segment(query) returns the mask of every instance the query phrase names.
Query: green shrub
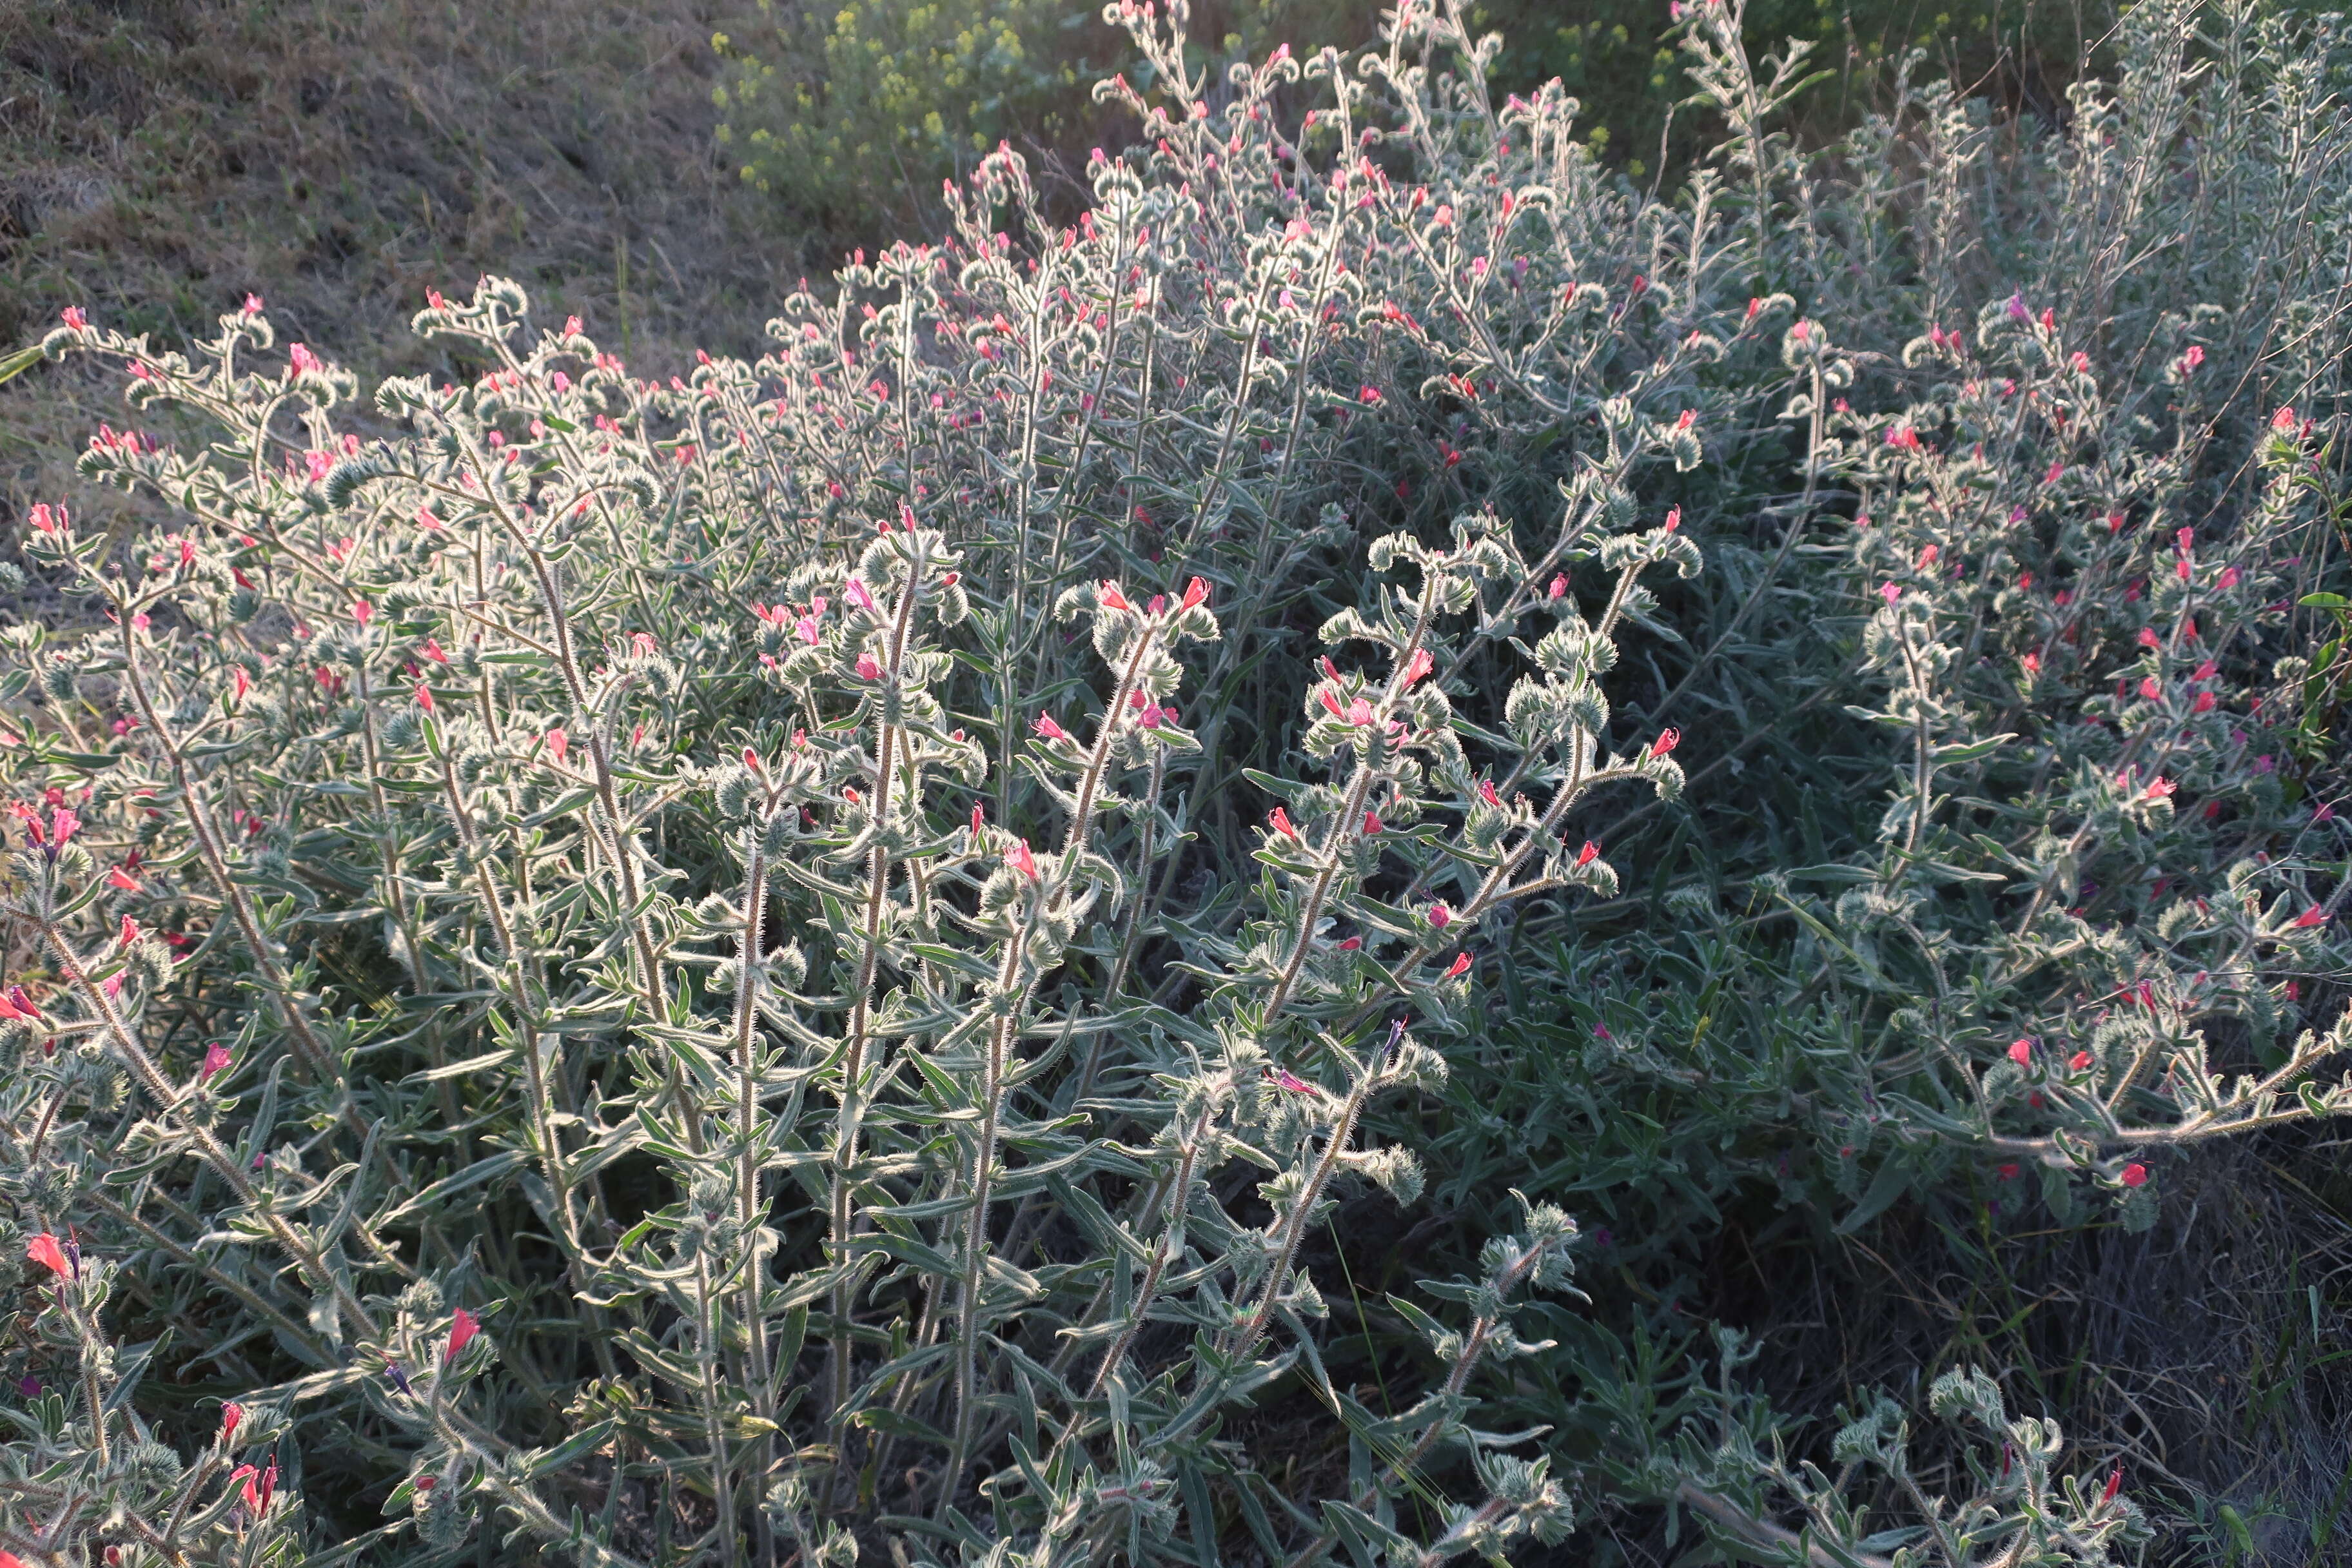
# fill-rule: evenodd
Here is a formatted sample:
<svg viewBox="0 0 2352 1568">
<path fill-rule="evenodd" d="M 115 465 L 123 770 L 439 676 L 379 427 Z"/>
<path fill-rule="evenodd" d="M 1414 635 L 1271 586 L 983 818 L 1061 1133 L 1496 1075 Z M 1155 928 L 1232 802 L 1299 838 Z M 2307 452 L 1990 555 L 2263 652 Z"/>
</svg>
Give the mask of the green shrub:
<svg viewBox="0 0 2352 1568">
<path fill-rule="evenodd" d="M 2000 1224 L 2149 1226 L 2173 1169 L 2211 1138 L 2347 1110 L 2316 1072 L 2352 1042 L 2346 1008 L 2341 748 L 2306 721 L 2310 592 L 2343 587 L 2339 462 L 2352 205 L 2337 33 L 2161 4 L 2133 12 L 2116 83 L 2078 87 L 2065 133 L 2002 141 L 1942 86 L 1811 155 L 1780 125 L 1804 50 L 1751 69 L 1736 11 L 1694 7 L 1678 35 L 1722 135 L 1673 201 L 1645 198 L 1598 165 L 1561 90 L 1498 95 L 1456 12 L 1411 8 L 1362 59 L 1282 51 L 1204 91 L 1164 17 L 1118 11 L 1151 68 L 1101 89 L 1143 129 L 1064 226 L 1011 150 L 982 157 L 938 246 L 897 245 L 784 301 L 769 354 L 654 383 L 499 279 L 415 318 L 470 369 L 375 389 L 276 336 L 257 300 L 183 353 L 72 316 L 46 346 L 122 367 L 134 417 L 171 406 L 217 426 L 205 446 L 102 428 L 80 467 L 182 514 L 121 559 L 55 505 L 30 519 L 27 560 L 90 609 L 83 627 L 12 627 L 0 773 L 16 807 L 0 1101 L 1 1242 L 27 1259 L 0 1547 L 30 1562 L 454 1561 L 461 1552 L 603 1562 L 1440 1562 L 1559 1541 L 1595 1508 L 1657 1507 L 1727 1551 L 1786 1561 L 2106 1563 L 2152 1529 L 2099 1444 L 2074 1457 L 2001 1366 L 1919 1378 L 1957 1437 L 1914 1440 L 1911 1406 L 1866 1391 L 1824 1444 L 1772 1406 L 1735 1331 L 1705 1342 L 1618 1287 L 1686 1268 L 1732 1204 L 1782 1206 L 1844 1232 L 1997 1184 Z M 1477 1230 L 1422 1279 L 1360 1289 L 1332 1216 L 1446 1214 Z"/>
</svg>

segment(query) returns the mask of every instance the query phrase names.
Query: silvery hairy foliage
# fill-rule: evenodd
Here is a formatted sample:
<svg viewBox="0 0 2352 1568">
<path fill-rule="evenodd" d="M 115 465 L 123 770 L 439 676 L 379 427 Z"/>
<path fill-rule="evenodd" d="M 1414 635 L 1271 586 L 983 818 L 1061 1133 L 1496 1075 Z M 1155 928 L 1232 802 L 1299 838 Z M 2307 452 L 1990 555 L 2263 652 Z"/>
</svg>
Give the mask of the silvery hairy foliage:
<svg viewBox="0 0 2352 1568">
<path fill-rule="evenodd" d="M 1144 66 L 1098 89 L 1140 127 L 1066 221 L 1008 149 L 949 194 L 952 235 L 865 257 L 784 301 L 765 353 L 654 381 L 499 278 L 417 315 L 448 370 L 360 387 L 248 300 L 204 342 L 165 349 L 71 312 L 46 346 L 124 373 L 134 427 L 96 437 L 81 470 L 169 516 L 121 551 L 86 499 L 34 512 L 26 553 L 79 614 L 9 631 L 0 770 L 13 805 L 0 1026 L 0 1242 L 26 1262 L 0 1548 L 26 1563 L 742 1563 L 1444 1562 L 1558 1543 L 1591 1504 L 1645 1503 L 1790 1563 L 2106 1563 L 2147 1534 L 2132 1499 L 1979 1371 L 1937 1384 L 1930 1410 L 1982 1439 L 1953 1497 L 1929 1490 L 1893 1401 L 1849 1412 L 1823 1463 L 1738 1376 L 1741 1342 L 1662 1365 L 1575 1289 L 1580 1205 L 1644 1202 L 1627 1182 L 1563 1190 L 1414 1123 L 1493 1062 L 1529 983 L 1594 1104 L 1666 1106 L 1670 1141 L 1806 1140 L 1849 1228 L 1972 1164 L 2035 1181 L 2058 1213 L 2153 1216 L 2159 1152 L 2345 1105 L 2317 1072 L 2343 1048 L 2337 828 L 2270 742 L 2302 686 L 2279 662 L 2323 528 L 2335 363 L 2070 261 L 2177 216 L 2131 190 L 2132 138 L 2168 159 L 2194 89 L 2152 85 L 2181 37 L 2152 11 L 2118 89 L 2004 177 L 2076 192 L 2024 265 L 1995 254 L 1977 126 L 1933 89 L 1818 156 L 1775 130 L 1804 61 L 1749 65 L 1733 10 L 1693 6 L 1677 23 L 1726 139 L 1675 200 L 1642 196 L 1596 164 L 1559 89 L 1497 97 L 1458 7 L 1408 5 L 1361 59 L 1287 51 L 1205 80 L 1182 51 L 1186 13 L 1111 6 Z M 1681 763 L 1718 767 L 1809 712 L 1832 720 L 1869 820 L 1820 860 L 1738 868 L 1772 920 L 1738 930 L 1633 814 L 1706 812 Z M 1413 1213 L 1435 1182 L 1486 1233 L 1451 1268 L 1366 1298 L 1335 1215 Z M 2200 119 L 2294 115 L 2342 140 L 2277 26 L 2238 17 L 2236 81 Z M 1697 951 L 1746 975 L 1754 1030 L 1669 1050 L 1677 993 L 1640 970 Z M 1645 900 L 1672 917 L 1620 945 L 1541 949 L 1565 923 Z M 2247 270 L 2315 300 L 2341 256 L 2315 242 Z M 1780 711 L 1747 712 L 1747 649 L 1779 646 Z M 1333 1371 L 1380 1329 L 1378 1387 Z M 1306 1409 L 1321 1435 L 1303 1453 L 1268 1411 Z"/>
</svg>

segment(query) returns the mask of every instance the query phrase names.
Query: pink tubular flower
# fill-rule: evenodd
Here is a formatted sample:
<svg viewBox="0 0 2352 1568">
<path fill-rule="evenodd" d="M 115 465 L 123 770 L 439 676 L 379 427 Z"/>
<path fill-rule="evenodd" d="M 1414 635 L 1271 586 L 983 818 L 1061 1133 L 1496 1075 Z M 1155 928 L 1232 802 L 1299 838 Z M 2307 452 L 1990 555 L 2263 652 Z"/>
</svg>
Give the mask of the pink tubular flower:
<svg viewBox="0 0 2352 1568">
<path fill-rule="evenodd" d="M 2119 1182 L 2127 1188 L 2137 1188 L 2145 1184 L 2148 1178 L 2148 1173 L 2144 1164 L 2135 1162 L 2126 1164 L 2119 1173 Z"/>
<path fill-rule="evenodd" d="M 1431 674 L 1433 669 L 1433 658 L 1426 648 L 1416 648 L 1408 662 L 1403 676 L 1402 685 L 1408 689 Z"/>
<path fill-rule="evenodd" d="M 425 683 L 420 680 L 415 684 L 414 691 L 415 700 L 419 707 L 428 714 L 436 711 L 435 700 L 429 689 Z"/>
<path fill-rule="evenodd" d="M 1281 836 L 1296 840 L 1301 837 L 1288 817 L 1285 807 L 1277 806 L 1270 813 L 1268 820 L 1273 829 Z"/>
<path fill-rule="evenodd" d="M 445 1365 L 454 1362 L 457 1357 L 479 1332 L 479 1323 L 472 1313 L 461 1307 L 454 1310 L 452 1327 L 444 1358 Z"/>
<path fill-rule="evenodd" d="M 2311 929 L 2326 923 L 2327 917 L 2318 905 L 2314 904 L 2294 920 L 2294 925 L 2299 929 Z"/>
<path fill-rule="evenodd" d="M 557 764 L 561 765 L 565 762 L 568 751 L 568 734 L 561 727 L 549 730 L 544 736 L 545 744 Z"/>
<path fill-rule="evenodd" d="M 45 1232 L 33 1237 L 27 1248 L 27 1259 L 47 1268 L 58 1279 L 71 1278 L 73 1271 L 55 1235 Z"/>
<path fill-rule="evenodd" d="M 229 1067 L 232 1058 L 229 1051 L 221 1042 L 213 1042 L 208 1047 L 200 1068 L 199 1081 L 206 1081 Z"/>
<path fill-rule="evenodd" d="M 1363 832 L 1365 837 L 1376 837 L 1384 831 L 1384 824 L 1375 811 L 1368 809 L 1365 813 L 1363 824 Z"/>
<path fill-rule="evenodd" d="M 1496 787 L 1490 779 L 1480 781 L 1479 793 L 1482 799 L 1490 805 L 1500 807 L 1501 804 Z"/>
<path fill-rule="evenodd" d="M 144 891 L 142 884 L 121 867 L 116 867 L 110 870 L 107 879 L 109 885 L 119 889 L 136 893 Z"/>
<path fill-rule="evenodd" d="M 1555 575 L 1549 588 L 1548 597 L 1553 600 L 1560 599 L 1567 593 L 1568 580 L 1564 574 Z"/>
<path fill-rule="evenodd" d="M 1900 597 L 1901 588 L 1891 580 L 1882 584 L 1879 592 L 1884 602 L 1890 606 L 1894 605 Z"/>
<path fill-rule="evenodd" d="M 1295 1093 L 1310 1092 L 1311 1086 L 1286 1068 L 1278 1071 L 1275 1076 L 1276 1083 L 1285 1090 Z"/>
<path fill-rule="evenodd" d="M 1180 608 L 1188 611 L 1205 603 L 1210 594 L 1209 586 L 1202 577 L 1194 576 L 1190 579 L 1181 599 Z"/>
<path fill-rule="evenodd" d="M 220 1430 L 221 1440 L 226 1444 L 231 1439 L 238 1425 L 242 1422 L 245 1413 L 243 1406 L 232 1401 L 224 1403 Z"/>
<path fill-rule="evenodd" d="M 37 1022 L 41 1021 L 44 1016 L 25 992 L 21 985 L 12 985 L 5 994 L 0 996 L 0 1019 L 19 1020 Z"/>
<path fill-rule="evenodd" d="M 1049 715 L 1041 714 L 1033 723 L 1033 732 L 1049 742 L 1067 739 L 1067 732 Z"/>
<path fill-rule="evenodd" d="M 289 364 L 294 374 L 307 374 L 315 372 L 321 368 L 321 362 L 304 343 L 297 342 L 289 347 Z"/>
<path fill-rule="evenodd" d="M 77 331 L 88 331 L 88 323 L 86 314 L 80 307 L 67 307 L 62 310 L 60 319 L 66 326 Z"/>
<path fill-rule="evenodd" d="M 870 652 L 860 653 L 856 665 L 856 671 L 861 679 L 870 681 L 880 680 L 882 674 L 881 667 Z"/>
<path fill-rule="evenodd" d="M 1453 913 L 1446 903 L 1440 901 L 1431 905 L 1427 912 L 1427 918 L 1434 928 L 1442 930 L 1450 926 L 1454 918 Z"/>
<path fill-rule="evenodd" d="M 2021 1068 L 2031 1066 L 2033 1055 L 2033 1046 L 2031 1039 L 2021 1037 L 2012 1042 L 2008 1048 L 2007 1054 L 2010 1060 Z"/>
<path fill-rule="evenodd" d="M 1662 758 L 1671 752 L 1678 743 L 1681 738 L 1680 732 L 1676 728 L 1669 727 L 1661 731 L 1647 754 L 1653 759 Z"/>
<path fill-rule="evenodd" d="M 2079 1050 L 2071 1058 L 2068 1064 L 2071 1070 L 2080 1072 L 2089 1069 L 2095 1061 L 2092 1054 L 2086 1050 Z"/>
<path fill-rule="evenodd" d="M 1467 972 L 1471 966 L 1472 962 L 1466 952 L 1458 952 L 1443 978 L 1449 981 L 1459 977 Z"/>
<path fill-rule="evenodd" d="M 1586 840 L 1578 853 L 1575 863 L 1580 868 L 1591 864 L 1599 854 L 1598 847 L 1591 841 Z"/>
<path fill-rule="evenodd" d="M 1005 854 L 1005 861 L 1031 881 L 1036 880 L 1039 875 L 1032 850 L 1025 839 L 1015 839 Z"/>
<path fill-rule="evenodd" d="M 844 595 L 849 603 L 869 613 L 876 613 L 876 605 L 869 590 L 860 578 L 851 577 L 845 585 Z"/>
<path fill-rule="evenodd" d="M 2166 777 L 2159 775 L 2149 782 L 2144 793 L 2146 798 L 2152 801 L 2169 798 L 2176 791 L 2177 785 Z"/>
<path fill-rule="evenodd" d="M 1104 580 L 1097 584 L 1097 602 L 1103 608 L 1124 611 L 1132 609 L 1132 605 L 1125 597 L 1116 584 L 1108 580 Z"/>
</svg>

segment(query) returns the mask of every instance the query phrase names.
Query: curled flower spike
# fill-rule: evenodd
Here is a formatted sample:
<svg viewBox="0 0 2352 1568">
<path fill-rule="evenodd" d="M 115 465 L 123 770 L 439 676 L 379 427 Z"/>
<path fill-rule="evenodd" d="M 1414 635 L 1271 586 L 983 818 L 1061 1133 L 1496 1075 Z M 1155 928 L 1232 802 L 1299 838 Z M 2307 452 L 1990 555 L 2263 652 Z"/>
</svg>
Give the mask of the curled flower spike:
<svg viewBox="0 0 2352 1568">
<path fill-rule="evenodd" d="M 1648 756 L 1653 759 L 1662 758 L 1671 752 L 1680 742 L 1681 734 L 1678 729 L 1670 727 L 1662 731 L 1649 750 Z"/>
<path fill-rule="evenodd" d="M 69 1279 L 73 1271 L 57 1237 L 52 1234 L 44 1232 L 32 1238 L 26 1254 L 30 1261 L 47 1268 L 58 1279 Z"/>
<path fill-rule="evenodd" d="M 1033 731 L 1038 736 L 1050 742 L 1066 739 L 1067 734 L 1050 715 L 1041 715 L 1034 721 Z"/>
<path fill-rule="evenodd" d="M 232 1054 L 221 1042 L 214 1042 L 208 1047 L 200 1068 L 199 1082 L 206 1081 L 229 1067 Z"/>
<path fill-rule="evenodd" d="M 461 1307 L 454 1310 L 452 1327 L 444 1358 L 444 1365 L 452 1363 L 467 1346 L 479 1333 L 479 1323 L 473 1314 Z"/>
</svg>

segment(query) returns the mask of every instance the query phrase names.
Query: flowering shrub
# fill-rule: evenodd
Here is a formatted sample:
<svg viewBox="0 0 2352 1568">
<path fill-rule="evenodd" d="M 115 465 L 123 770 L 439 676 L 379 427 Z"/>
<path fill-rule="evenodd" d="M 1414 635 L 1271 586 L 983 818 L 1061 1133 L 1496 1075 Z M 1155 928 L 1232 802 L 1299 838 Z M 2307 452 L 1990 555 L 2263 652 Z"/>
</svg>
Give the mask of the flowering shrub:
<svg viewBox="0 0 2352 1568">
<path fill-rule="evenodd" d="M 2081 1463 L 1986 1370 L 1942 1376 L 1928 1407 L 1986 1442 L 1957 1467 L 1916 1457 L 1905 1407 L 1874 1395 L 1816 1457 L 1741 1374 L 1740 1337 L 1668 1366 L 1606 1299 L 1571 1305 L 1583 1206 L 1653 1257 L 1705 1233 L 1717 1196 L 1758 1185 L 1854 1228 L 1979 1175 L 2068 1221 L 2150 1222 L 2178 1152 L 2221 1134 L 2345 1110 L 2341 826 L 2318 796 L 2341 764 L 2308 726 L 2296 597 L 2341 578 L 2329 470 L 2344 342 L 2315 305 L 2347 282 L 2334 39 L 2236 15 L 2204 86 L 2184 88 L 2185 12 L 2144 7 L 2116 89 L 2083 88 L 2071 132 L 2003 154 L 1941 89 L 1815 158 L 1772 128 L 1803 51 L 1751 68 L 1732 12 L 1691 8 L 1681 36 L 1726 139 L 1681 200 L 1643 200 L 1593 166 L 1559 91 L 1496 101 L 1456 11 L 1407 7 L 1361 61 L 1280 51 L 1214 85 L 1187 73 L 1176 16 L 1114 5 L 1152 79 L 1100 89 L 1142 130 L 1059 227 L 1009 151 L 950 192 L 951 237 L 889 248 L 784 301 L 769 354 L 652 382 L 497 278 L 416 316 L 464 374 L 358 386 L 246 302 L 207 341 L 167 351 L 71 313 L 45 346 L 122 368 L 135 427 L 99 432 L 81 470 L 176 513 L 123 556 L 60 502 L 32 514 L 26 557 L 88 614 L 11 631 L 0 765 L 14 806 L 0 1132 L 7 1252 L 27 1258 L 0 1548 L 25 1561 L 290 1563 L 332 1548 L 416 1563 L 481 1550 L 594 1563 L 1178 1560 L 1442 1562 L 1561 1539 L 1587 1503 L 1652 1504 L 1780 1561 L 2101 1563 L 2147 1536 L 2118 1467 Z M 1450 1277 L 1366 1299 L 1330 1221 L 1339 1202 L 1420 1208 L 1427 1186 L 1490 1228 Z M 1330 1438 L 1299 1464 L 1265 1418 L 1282 1401 L 1315 1409 Z M 2170 237 L 2291 200 L 2261 246 Z M 1538 1072 L 1569 1098 L 1523 1130 L 1496 1116 Z M 1371 1398 L 1336 1319 L 1389 1337 Z M 1565 1169 L 1525 1160 L 1568 1117 L 1587 1125 Z"/>
</svg>

